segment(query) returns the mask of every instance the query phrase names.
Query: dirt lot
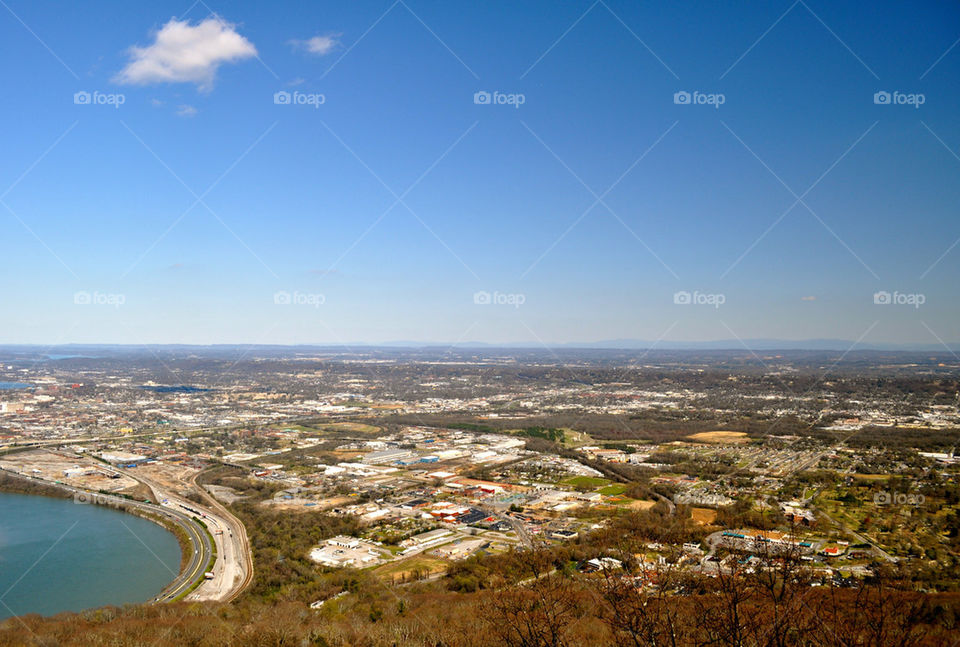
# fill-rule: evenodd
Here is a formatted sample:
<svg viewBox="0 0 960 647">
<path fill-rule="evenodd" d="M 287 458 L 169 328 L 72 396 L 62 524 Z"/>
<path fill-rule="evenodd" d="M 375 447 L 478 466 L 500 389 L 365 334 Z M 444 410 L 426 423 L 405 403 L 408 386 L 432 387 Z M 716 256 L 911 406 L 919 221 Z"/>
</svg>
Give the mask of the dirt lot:
<svg viewBox="0 0 960 647">
<path fill-rule="evenodd" d="M 375 574 L 385 579 L 389 579 L 395 582 L 412 581 L 416 575 L 423 577 L 445 572 L 449 563 L 442 560 L 419 556 L 397 562 L 392 562 L 374 570 Z"/>
<path fill-rule="evenodd" d="M 331 453 L 339 461 L 344 462 L 348 462 L 352 459 L 360 457 L 365 455 L 365 452 L 362 452 L 350 450 L 336 450 L 329 453 Z"/>
<path fill-rule="evenodd" d="M 713 431 L 709 432 L 701 432 L 686 437 L 699 442 L 710 443 L 744 443 L 749 441 L 747 434 L 743 432 L 719 431 Z"/>
<path fill-rule="evenodd" d="M 185 494 L 184 483 L 198 471 L 192 468 L 182 466 L 175 463 L 153 463 L 145 465 L 136 468 L 137 472 L 147 479 L 167 489 L 171 489 L 180 494 Z"/>
<path fill-rule="evenodd" d="M 351 422 L 339 422 L 321 425 L 320 428 L 326 431 L 341 431 L 363 433 L 372 433 L 379 432 L 380 428 L 375 426 L 361 423 Z"/>
<path fill-rule="evenodd" d="M 717 516 L 717 512 L 714 510 L 706 508 L 699 508 L 695 507 L 691 509 L 691 517 L 694 522 L 701 525 L 709 525 L 713 523 Z"/>
<path fill-rule="evenodd" d="M 37 450 L 9 455 L 0 460 L 0 467 L 94 491 L 133 493 L 139 484 L 130 477 L 110 478 L 105 470 L 105 465 L 91 458 L 49 450 Z M 64 471 L 78 467 L 90 473 L 66 476 Z"/>
<path fill-rule="evenodd" d="M 229 505 L 239 500 L 247 498 L 232 488 L 224 486 L 214 485 L 204 485 L 207 491 L 220 501 Z"/>
<path fill-rule="evenodd" d="M 336 507 L 356 503 L 355 498 L 345 497 L 336 497 L 318 500 L 305 499 L 280 500 L 276 501 L 269 499 L 261 503 L 267 505 L 272 507 L 273 509 L 299 513 L 325 511 Z M 315 505 L 308 506 L 307 503 L 311 503 Z"/>
</svg>

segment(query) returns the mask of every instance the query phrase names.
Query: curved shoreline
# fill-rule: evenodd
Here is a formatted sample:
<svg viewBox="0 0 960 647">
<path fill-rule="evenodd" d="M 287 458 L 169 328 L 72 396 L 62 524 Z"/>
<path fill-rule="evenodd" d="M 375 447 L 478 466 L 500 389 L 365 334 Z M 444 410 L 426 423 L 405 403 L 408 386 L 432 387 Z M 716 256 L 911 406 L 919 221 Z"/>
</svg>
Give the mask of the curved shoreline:
<svg viewBox="0 0 960 647">
<path fill-rule="evenodd" d="M 177 541 L 181 554 L 179 573 L 148 603 L 177 601 L 192 590 L 202 580 L 205 570 L 215 555 L 207 530 L 192 518 L 178 511 L 166 509 L 158 505 L 125 498 L 121 496 L 98 493 L 63 484 L 59 484 L 0 468 L 0 491 L 31 496 L 43 496 L 54 498 L 69 499 L 71 495 L 86 498 L 86 503 L 110 507 L 155 523 L 171 533 Z M 34 486 L 26 488 L 11 487 L 11 482 L 20 482 Z"/>
</svg>

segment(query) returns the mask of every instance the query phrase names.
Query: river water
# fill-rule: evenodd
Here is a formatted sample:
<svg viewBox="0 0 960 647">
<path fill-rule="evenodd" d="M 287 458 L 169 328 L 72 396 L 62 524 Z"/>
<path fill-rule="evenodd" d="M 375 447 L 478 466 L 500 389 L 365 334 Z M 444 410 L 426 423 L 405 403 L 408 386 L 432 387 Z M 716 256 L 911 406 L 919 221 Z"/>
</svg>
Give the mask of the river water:
<svg viewBox="0 0 960 647">
<path fill-rule="evenodd" d="M 180 560 L 180 548 L 173 534 L 153 522 L 102 506 L 75 504 L 73 500 L 0 493 L 0 618 L 31 613 L 48 615 L 64 611 L 77 611 L 98 606 L 145 602 L 151 599 L 176 577 Z"/>
</svg>

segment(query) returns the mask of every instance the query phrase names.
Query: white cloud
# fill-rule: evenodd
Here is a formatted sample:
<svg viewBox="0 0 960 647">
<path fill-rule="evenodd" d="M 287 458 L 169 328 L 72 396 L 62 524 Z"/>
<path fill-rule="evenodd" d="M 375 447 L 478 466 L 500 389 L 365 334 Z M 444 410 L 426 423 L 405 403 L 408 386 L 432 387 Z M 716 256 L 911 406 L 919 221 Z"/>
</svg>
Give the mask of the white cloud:
<svg viewBox="0 0 960 647">
<path fill-rule="evenodd" d="M 302 48 L 312 54 L 323 56 L 331 52 L 340 45 L 339 37 L 342 34 L 336 33 L 332 33 L 324 35 L 318 35 L 306 40 L 296 40 L 290 41 L 297 47 Z"/>
<path fill-rule="evenodd" d="M 232 25 L 212 17 L 192 26 L 187 20 L 181 21 L 172 18 L 156 33 L 154 42 L 146 47 L 132 46 L 129 51 L 130 60 L 114 79 L 120 83 L 145 84 L 164 82 L 179 82 L 196 83 L 201 90 L 209 90 L 212 86 L 217 70 L 221 64 L 238 61 L 258 55 L 256 49 L 252 43 L 238 33 Z"/>
<path fill-rule="evenodd" d="M 197 108 L 191 105 L 184 104 L 179 106 L 176 112 L 177 115 L 183 117 L 190 117 L 195 116 L 198 112 Z"/>
</svg>

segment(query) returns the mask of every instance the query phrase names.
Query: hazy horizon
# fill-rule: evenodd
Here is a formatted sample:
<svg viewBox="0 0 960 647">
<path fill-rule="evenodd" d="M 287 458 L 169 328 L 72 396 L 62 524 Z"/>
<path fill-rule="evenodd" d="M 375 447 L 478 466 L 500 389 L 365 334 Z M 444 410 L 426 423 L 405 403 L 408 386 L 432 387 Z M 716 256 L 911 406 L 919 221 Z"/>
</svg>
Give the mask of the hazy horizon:
<svg viewBox="0 0 960 647">
<path fill-rule="evenodd" d="M 480 341 L 463 341 L 459 342 L 392 340 L 376 343 L 358 341 L 335 343 L 216 343 L 89 343 L 31 344 L 0 343 L 0 349 L 31 349 L 44 353 L 54 350 L 130 348 L 169 348 L 214 349 L 223 348 L 313 350 L 335 349 L 348 353 L 365 349 L 428 350 L 535 351 L 571 350 L 588 351 L 642 351 L 652 353 L 659 351 L 695 352 L 700 351 L 761 352 L 834 352 L 851 353 L 863 351 L 905 353 L 945 353 L 959 359 L 955 353 L 960 352 L 960 343 L 922 344 L 869 343 L 838 339 L 785 340 L 778 339 L 731 339 L 692 341 L 604 340 L 577 342 L 536 343 L 526 342 L 504 342 L 496 344 Z"/>
</svg>

